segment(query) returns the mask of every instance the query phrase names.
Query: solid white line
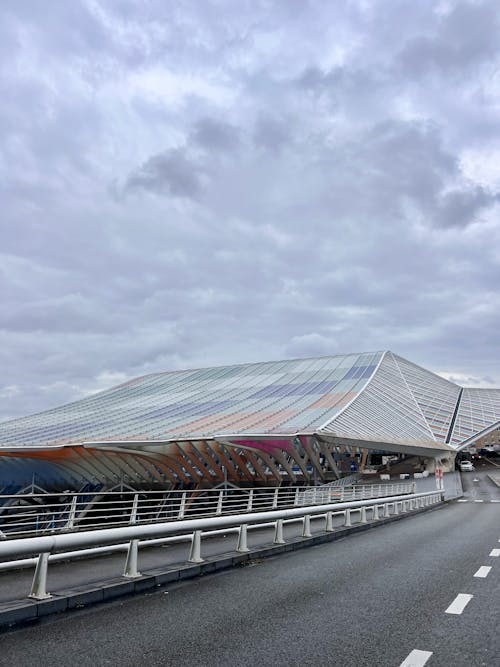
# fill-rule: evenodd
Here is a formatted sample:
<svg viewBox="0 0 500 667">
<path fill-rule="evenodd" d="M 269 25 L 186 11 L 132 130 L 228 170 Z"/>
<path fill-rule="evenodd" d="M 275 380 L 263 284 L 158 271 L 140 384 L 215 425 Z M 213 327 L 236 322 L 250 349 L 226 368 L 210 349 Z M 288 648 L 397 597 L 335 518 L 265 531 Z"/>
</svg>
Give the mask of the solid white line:
<svg viewBox="0 0 500 667">
<path fill-rule="evenodd" d="M 473 595 L 467 594 L 458 594 L 454 601 L 452 602 L 446 610 L 445 613 L 454 614 L 462 614 L 463 611 L 468 603 L 472 599 Z"/>
<path fill-rule="evenodd" d="M 414 649 L 401 664 L 400 667 L 423 667 L 431 656 L 432 656 L 432 652 Z"/>
<path fill-rule="evenodd" d="M 481 566 L 473 576 L 476 577 L 483 578 L 487 577 L 487 576 L 492 568 L 491 566 Z"/>
<path fill-rule="evenodd" d="M 490 552 L 489 556 L 494 557 L 499 557 L 500 555 L 500 549 L 494 549 Z"/>
</svg>

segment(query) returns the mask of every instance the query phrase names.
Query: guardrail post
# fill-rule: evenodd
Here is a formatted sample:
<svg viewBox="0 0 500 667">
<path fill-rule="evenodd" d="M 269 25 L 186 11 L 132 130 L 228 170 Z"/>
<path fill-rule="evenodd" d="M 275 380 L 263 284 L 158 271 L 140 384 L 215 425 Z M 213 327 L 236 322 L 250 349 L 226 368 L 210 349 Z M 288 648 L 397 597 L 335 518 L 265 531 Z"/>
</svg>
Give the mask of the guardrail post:
<svg viewBox="0 0 500 667">
<path fill-rule="evenodd" d="M 394 515 L 398 515 L 399 513 L 399 506 L 398 502 L 394 502 L 393 504 L 394 510 Z"/>
<path fill-rule="evenodd" d="M 52 597 L 52 595 L 46 592 L 47 580 L 47 573 L 49 552 L 39 553 L 31 590 L 29 597 L 36 600 L 44 600 Z"/>
<path fill-rule="evenodd" d="M 178 515 L 178 519 L 180 519 L 184 518 L 185 512 L 186 496 L 186 492 L 183 492 L 181 499 Z"/>
<path fill-rule="evenodd" d="M 218 501 L 217 506 L 216 512 L 216 516 L 218 516 L 222 515 L 222 506 L 224 491 L 222 488 L 219 493 Z"/>
<path fill-rule="evenodd" d="M 252 511 L 253 505 L 253 489 L 250 489 L 248 501 L 247 506 L 247 512 L 248 512 Z"/>
<path fill-rule="evenodd" d="M 187 562 L 196 563 L 200 563 L 204 561 L 201 557 L 201 530 L 195 530 L 193 533 L 189 557 Z"/>
<path fill-rule="evenodd" d="M 302 537 L 312 537 L 311 529 L 310 524 L 310 514 L 309 516 L 308 514 L 304 516 L 303 522 Z"/>
<path fill-rule="evenodd" d="M 294 501 L 294 506 L 296 506 L 298 505 L 299 495 L 299 487 L 296 487 Z"/>
<path fill-rule="evenodd" d="M 138 497 L 138 496 L 137 492 L 134 496 L 129 523 L 130 524 L 136 524 L 137 520 Z"/>
<path fill-rule="evenodd" d="M 360 511 L 360 522 L 363 523 L 367 523 L 366 507 L 362 507 Z"/>
<path fill-rule="evenodd" d="M 67 522 L 65 528 L 65 530 L 70 530 L 74 528 L 74 523 L 76 514 L 76 510 L 77 496 L 75 495 L 72 499 L 70 508 Z M 37 519 L 38 521 L 38 517 L 37 515 Z"/>
<path fill-rule="evenodd" d="M 333 532 L 334 528 L 333 527 L 333 514 L 331 511 L 326 513 L 326 522 L 325 531 L 328 532 Z"/>
<path fill-rule="evenodd" d="M 138 547 L 139 539 L 132 539 L 129 544 L 123 576 L 127 578 L 137 578 L 141 576 L 141 573 L 137 570 L 138 564 Z"/>
<path fill-rule="evenodd" d="M 283 535 L 283 519 L 279 519 L 276 521 L 275 530 L 275 534 L 273 542 L 275 544 L 284 544 L 285 542 Z"/>
<path fill-rule="evenodd" d="M 345 512 L 345 518 L 344 525 L 345 527 L 349 527 L 352 525 L 351 520 L 351 516 L 350 509 L 346 509 Z"/>
<path fill-rule="evenodd" d="M 243 524 L 240 526 L 238 538 L 237 551 L 242 553 L 250 551 L 247 544 L 247 524 Z"/>
<path fill-rule="evenodd" d="M 374 505 L 373 508 L 373 516 L 372 518 L 374 521 L 379 520 L 379 507 L 378 505 Z"/>
<path fill-rule="evenodd" d="M 385 503 L 384 506 L 384 512 L 383 514 L 384 518 L 388 518 L 390 515 L 390 510 L 389 503 Z"/>
<path fill-rule="evenodd" d="M 279 487 L 277 487 L 274 492 L 273 502 L 272 507 L 272 509 L 276 509 L 278 505 L 278 497 Z"/>
</svg>

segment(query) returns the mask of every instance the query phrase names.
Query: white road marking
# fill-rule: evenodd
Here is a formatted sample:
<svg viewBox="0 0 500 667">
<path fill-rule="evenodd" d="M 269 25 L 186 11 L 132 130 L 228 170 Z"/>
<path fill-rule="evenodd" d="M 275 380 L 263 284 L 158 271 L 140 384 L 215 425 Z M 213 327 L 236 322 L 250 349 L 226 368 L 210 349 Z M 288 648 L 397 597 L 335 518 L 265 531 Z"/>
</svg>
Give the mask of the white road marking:
<svg viewBox="0 0 500 667">
<path fill-rule="evenodd" d="M 487 577 L 487 576 L 492 568 L 491 566 L 481 566 L 474 575 L 474 577 L 483 578 Z"/>
<path fill-rule="evenodd" d="M 499 557 L 500 555 L 500 549 L 492 549 L 492 550 L 489 555 L 491 557 Z"/>
<path fill-rule="evenodd" d="M 475 500 L 474 501 L 474 502 L 479 503 L 481 503 L 485 501 L 481 499 L 477 499 Z"/>
<path fill-rule="evenodd" d="M 459 499 L 458 502 L 465 503 L 469 501 L 466 499 Z"/>
<path fill-rule="evenodd" d="M 445 613 L 454 614 L 462 614 L 463 611 L 468 603 L 472 599 L 473 595 L 467 594 L 458 594 L 454 601 L 452 602 L 446 610 Z"/>
<path fill-rule="evenodd" d="M 423 667 L 426 663 L 433 653 L 428 651 L 423 651 L 414 649 L 401 664 L 400 667 Z"/>
<path fill-rule="evenodd" d="M 494 499 L 489 502 L 496 503 L 500 503 L 500 500 L 496 499 Z"/>
</svg>

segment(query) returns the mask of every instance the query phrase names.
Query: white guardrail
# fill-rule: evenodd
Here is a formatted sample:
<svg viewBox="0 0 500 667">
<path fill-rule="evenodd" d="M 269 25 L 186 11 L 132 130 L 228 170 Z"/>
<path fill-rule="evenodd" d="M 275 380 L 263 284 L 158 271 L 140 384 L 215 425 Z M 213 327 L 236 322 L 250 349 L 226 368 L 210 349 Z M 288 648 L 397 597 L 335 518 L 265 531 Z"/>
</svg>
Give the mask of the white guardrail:
<svg viewBox="0 0 500 667">
<path fill-rule="evenodd" d="M 140 546 L 152 546 L 175 535 L 191 541 L 188 563 L 202 563 L 201 544 L 202 535 L 214 534 L 219 529 L 231 529 L 238 534 L 236 552 L 248 552 L 247 531 L 249 527 L 261 528 L 267 525 L 274 525 L 274 544 L 284 544 L 283 522 L 302 521 L 302 537 L 311 537 L 311 518 L 325 518 L 325 532 L 333 532 L 333 515 L 344 515 L 343 526 L 353 526 L 353 514 L 357 515 L 358 523 L 368 523 L 367 511 L 371 512 L 372 521 L 379 520 L 381 508 L 384 518 L 422 508 L 443 501 L 442 490 L 374 499 L 306 506 L 212 517 L 199 518 L 110 528 L 4 540 L 0 542 L 0 561 L 37 554 L 35 572 L 29 597 L 36 600 L 42 600 L 52 596 L 46 591 L 49 556 L 67 551 L 58 555 L 65 557 L 87 554 L 125 547 L 123 542 L 127 542 L 127 553 L 123 575 L 127 578 L 141 577 L 138 567 L 139 540 L 146 540 Z M 2 569 L 16 569 L 26 561 L 12 561 L 2 563 Z M 76 552 L 66 553 L 70 549 L 80 549 Z"/>
<path fill-rule="evenodd" d="M 246 489 L 233 488 L 162 491 L 115 491 L 79 493 L 64 492 L 57 494 L 23 494 L 0 497 L 0 537 L 11 538 L 52 534 L 56 532 L 95 529 L 123 525 L 169 521 L 276 509 L 331 502 L 340 502 L 409 493 L 416 490 L 412 482 L 384 484 L 363 484 L 347 486 L 293 487 L 269 487 Z"/>
</svg>

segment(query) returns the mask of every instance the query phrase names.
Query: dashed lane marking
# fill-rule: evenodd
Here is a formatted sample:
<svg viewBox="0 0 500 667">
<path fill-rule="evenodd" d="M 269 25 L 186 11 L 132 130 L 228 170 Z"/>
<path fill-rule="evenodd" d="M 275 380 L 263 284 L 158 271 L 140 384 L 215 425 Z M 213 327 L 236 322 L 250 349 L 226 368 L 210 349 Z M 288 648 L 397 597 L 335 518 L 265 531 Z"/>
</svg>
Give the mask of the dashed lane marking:
<svg viewBox="0 0 500 667">
<path fill-rule="evenodd" d="M 500 549 L 496 548 L 498 549 L 492 549 L 492 550 L 489 555 L 491 557 L 499 557 L 500 555 Z"/>
<path fill-rule="evenodd" d="M 458 615 L 462 613 L 467 605 L 470 601 L 474 595 L 466 594 L 458 594 L 453 602 L 449 606 L 444 613 L 454 614 Z"/>
<path fill-rule="evenodd" d="M 481 503 L 485 501 L 482 499 L 477 499 L 473 501 L 476 503 Z"/>
<path fill-rule="evenodd" d="M 492 568 L 491 566 L 481 566 L 473 576 L 475 577 L 482 578 L 486 578 Z"/>
<path fill-rule="evenodd" d="M 400 667 L 423 667 L 432 655 L 432 652 L 414 649 L 401 664 Z"/>
<path fill-rule="evenodd" d="M 462 503 L 466 503 L 469 501 L 466 499 L 459 499 L 458 502 Z"/>
</svg>

